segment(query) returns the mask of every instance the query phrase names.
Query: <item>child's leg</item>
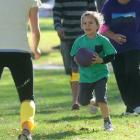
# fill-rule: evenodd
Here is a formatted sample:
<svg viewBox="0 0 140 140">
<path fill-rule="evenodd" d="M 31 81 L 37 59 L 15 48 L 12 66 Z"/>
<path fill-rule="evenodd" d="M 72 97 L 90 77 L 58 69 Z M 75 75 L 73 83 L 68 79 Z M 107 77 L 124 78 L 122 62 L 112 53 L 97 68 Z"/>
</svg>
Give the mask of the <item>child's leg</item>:
<svg viewBox="0 0 140 140">
<path fill-rule="evenodd" d="M 79 99 L 78 97 L 79 101 L 79 103 L 84 106 L 90 104 L 90 100 L 92 99 L 92 90 L 93 92 L 92 84 L 86 83 L 80 83 L 80 84 Z"/>
<path fill-rule="evenodd" d="M 111 118 L 110 120 L 109 110 L 108 108 L 106 96 L 105 97 L 106 92 L 106 88 L 107 78 L 104 78 L 100 80 L 95 83 L 95 91 L 96 99 L 98 106 L 99 106 L 102 113 L 102 114 L 104 121 L 104 126 L 105 130 L 111 131 L 112 129 Z"/>
<path fill-rule="evenodd" d="M 102 113 L 102 115 L 104 119 L 109 118 L 109 111 L 107 103 L 102 102 L 98 102 L 98 106 L 99 106 Z"/>
<path fill-rule="evenodd" d="M 110 118 L 109 111 L 107 104 L 103 102 L 98 102 L 98 106 L 99 106 L 102 113 L 103 118 L 104 122 L 104 130 L 111 131 L 113 130 L 112 123 Z"/>
<path fill-rule="evenodd" d="M 109 112 L 107 103 L 106 94 L 106 88 L 107 78 L 104 78 L 100 80 L 95 83 L 95 91 L 96 101 L 101 110 L 103 117 L 104 118 L 109 117 Z"/>
</svg>

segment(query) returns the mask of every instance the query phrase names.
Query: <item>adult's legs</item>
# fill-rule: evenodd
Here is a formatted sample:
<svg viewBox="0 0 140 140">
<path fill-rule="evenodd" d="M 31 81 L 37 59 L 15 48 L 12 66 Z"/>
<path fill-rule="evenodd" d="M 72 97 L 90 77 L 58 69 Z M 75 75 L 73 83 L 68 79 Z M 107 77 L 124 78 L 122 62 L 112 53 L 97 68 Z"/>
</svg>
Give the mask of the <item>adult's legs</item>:
<svg viewBox="0 0 140 140">
<path fill-rule="evenodd" d="M 11 62 L 13 63 L 9 63 L 8 66 L 10 70 L 16 86 L 19 95 L 20 103 L 21 101 L 20 113 L 21 127 L 23 130 L 26 129 L 30 131 L 34 128 L 34 123 L 35 107 L 33 91 L 33 71 L 31 58 L 30 54 L 18 53 L 15 53 L 11 54 Z"/>
<path fill-rule="evenodd" d="M 125 57 L 126 61 L 125 59 L 126 65 L 126 70 L 127 82 L 128 88 L 127 86 L 127 91 L 128 93 L 127 94 L 129 98 L 128 99 L 128 103 L 131 104 L 131 105 L 133 109 L 139 106 L 140 106 L 140 51 L 138 50 L 133 50 L 135 51 L 131 51 L 127 52 Z"/>
<path fill-rule="evenodd" d="M 114 61 L 112 63 L 113 68 L 116 80 L 120 93 L 121 97 L 123 101 L 126 106 L 126 111 L 129 112 L 133 112 L 133 108 L 131 107 L 132 105 L 128 103 L 129 98 L 127 94 L 128 94 L 127 91 L 128 93 L 127 88 L 128 88 L 127 81 L 126 69 L 125 58 L 124 54 L 117 54 Z"/>
<path fill-rule="evenodd" d="M 140 93 L 139 95 L 140 88 L 139 83 L 140 85 L 140 68 L 139 70 L 140 62 L 140 51 L 136 50 L 137 51 L 132 51 L 126 52 L 122 54 L 118 54 L 112 64 L 113 64 L 113 67 L 116 79 L 121 96 L 126 106 L 126 112 L 133 112 L 134 108 L 138 106 L 140 106 Z"/>
<path fill-rule="evenodd" d="M 61 48 L 60 46 L 62 56 L 65 69 L 66 74 L 69 75 L 70 75 L 70 83 L 72 94 L 72 110 L 79 109 L 78 100 L 79 84 L 79 79 L 78 66 L 76 64 L 72 64 L 74 63 L 71 56 L 70 57 L 70 53 L 73 42 L 69 41 L 71 42 L 66 42 L 62 41 L 61 44 Z M 74 66 L 74 69 L 71 67 Z"/>
<path fill-rule="evenodd" d="M 79 81 L 74 81 L 72 80 L 70 81 L 71 89 L 72 90 L 72 110 L 79 109 L 78 96 L 79 95 Z M 76 77 L 78 77 L 76 76 Z M 77 75 L 77 74 L 76 74 Z M 73 77 L 73 76 L 72 77 Z"/>
</svg>

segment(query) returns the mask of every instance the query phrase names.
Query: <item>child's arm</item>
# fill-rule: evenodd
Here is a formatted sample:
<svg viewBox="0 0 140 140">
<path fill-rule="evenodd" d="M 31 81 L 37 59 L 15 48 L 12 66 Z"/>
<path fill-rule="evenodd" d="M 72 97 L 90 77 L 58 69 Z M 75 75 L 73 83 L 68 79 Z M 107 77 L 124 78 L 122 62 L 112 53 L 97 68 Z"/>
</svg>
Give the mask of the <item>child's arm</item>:
<svg viewBox="0 0 140 140">
<path fill-rule="evenodd" d="M 93 58 L 92 64 L 105 64 L 110 62 L 115 58 L 115 54 L 111 54 L 106 56 L 102 58 L 96 53 Z"/>
<path fill-rule="evenodd" d="M 103 58 L 103 64 L 109 63 L 110 62 L 115 59 L 115 54 L 109 54 L 111 55 L 107 55 L 107 56 Z"/>
</svg>

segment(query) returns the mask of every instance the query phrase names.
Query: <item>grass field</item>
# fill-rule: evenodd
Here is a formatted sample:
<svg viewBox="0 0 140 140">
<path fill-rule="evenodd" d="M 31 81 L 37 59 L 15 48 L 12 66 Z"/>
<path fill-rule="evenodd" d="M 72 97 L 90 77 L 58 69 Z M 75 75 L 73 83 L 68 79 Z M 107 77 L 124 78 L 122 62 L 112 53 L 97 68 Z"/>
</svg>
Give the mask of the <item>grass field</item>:
<svg viewBox="0 0 140 140">
<path fill-rule="evenodd" d="M 108 94 L 109 106 L 114 127 L 114 131 L 110 133 L 103 131 L 102 127 L 103 123 L 100 111 L 95 115 L 89 113 L 89 107 L 81 107 L 79 111 L 73 112 L 71 110 L 71 93 L 69 85 L 69 79 L 65 75 L 63 70 L 35 70 L 35 88 L 36 110 L 36 114 L 35 118 L 36 122 L 36 127 L 33 132 L 33 140 L 140 140 L 140 116 L 131 116 L 123 117 L 120 115 L 125 109 L 120 97 L 115 81 L 113 73 L 111 75 L 108 84 Z M 15 87 L 11 76 L 8 70 L 6 69 L 3 74 L 2 78 L 0 82 L 0 140 L 16 140 L 19 133 L 20 133 L 19 122 L 19 105 L 20 105 Z M 40 60 L 34 62 L 34 64 L 42 65 L 53 64 L 62 65 L 62 61 L 59 50 L 54 50 L 53 47 L 58 46 L 60 43 L 56 33 L 53 28 L 52 23 L 52 19 L 40 19 L 41 31 L 41 40 L 39 46 L 43 53 L 43 54 Z"/>
<path fill-rule="evenodd" d="M 36 123 L 36 127 L 33 132 L 33 140 L 109 140 L 107 139 L 114 140 L 140 140 L 140 136 L 139 132 L 140 128 L 140 116 L 131 116 L 123 117 L 120 115 L 124 110 L 124 106 L 120 98 L 113 75 L 109 78 L 108 89 L 108 94 L 109 106 L 111 114 L 112 120 L 115 130 L 111 133 L 103 131 L 102 127 L 102 123 L 101 115 L 100 111 L 95 115 L 90 114 L 88 107 L 81 107 L 80 111 L 74 112 L 71 111 L 71 94 L 69 86 L 69 80 L 64 74 L 64 70 L 40 70 L 35 72 L 35 86 L 36 108 L 36 118 L 35 116 Z M 20 131 L 19 128 L 19 106 L 18 97 L 10 74 L 8 70 L 5 70 L 2 77 L 0 85 L 0 112 L 1 110 L 0 117 L 0 140 L 15 140 Z"/>
</svg>

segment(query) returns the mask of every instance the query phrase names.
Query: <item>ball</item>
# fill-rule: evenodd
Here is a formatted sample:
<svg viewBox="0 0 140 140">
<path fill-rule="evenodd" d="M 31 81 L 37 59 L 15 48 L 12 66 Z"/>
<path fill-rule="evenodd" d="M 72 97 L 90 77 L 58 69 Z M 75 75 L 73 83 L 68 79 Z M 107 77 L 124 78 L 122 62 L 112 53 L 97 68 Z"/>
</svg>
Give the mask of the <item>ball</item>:
<svg viewBox="0 0 140 140">
<path fill-rule="evenodd" d="M 77 53 L 76 52 L 75 58 L 77 62 L 80 66 L 87 67 L 91 65 L 93 60 L 92 59 L 94 56 L 94 52 L 92 50 L 85 48 L 80 48 Z"/>
</svg>

